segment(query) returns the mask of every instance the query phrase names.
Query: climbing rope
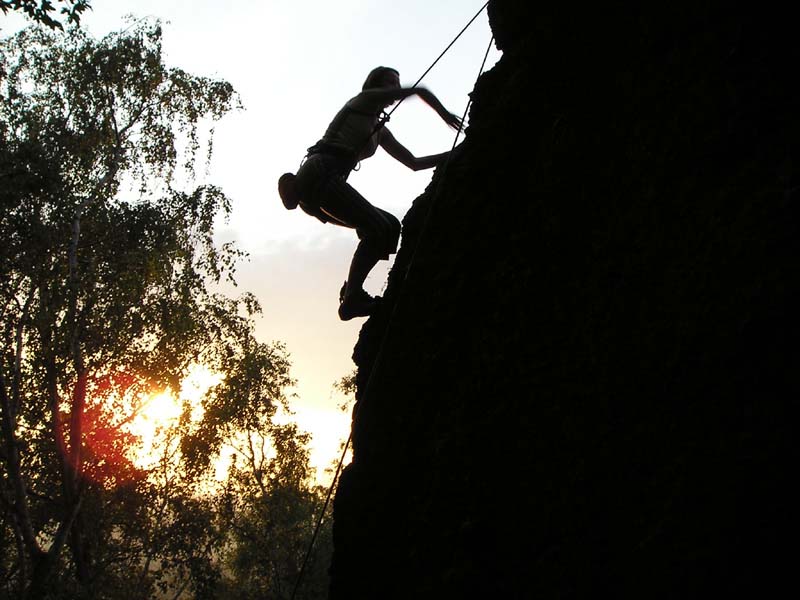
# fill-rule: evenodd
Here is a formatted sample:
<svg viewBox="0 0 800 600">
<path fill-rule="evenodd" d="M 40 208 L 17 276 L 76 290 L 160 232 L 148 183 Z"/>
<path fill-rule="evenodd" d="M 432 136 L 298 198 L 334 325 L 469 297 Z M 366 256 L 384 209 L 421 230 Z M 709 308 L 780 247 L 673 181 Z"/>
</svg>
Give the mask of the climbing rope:
<svg viewBox="0 0 800 600">
<path fill-rule="evenodd" d="M 298 591 L 320 530 L 333 493 L 341 473 L 346 455 L 352 442 L 352 428 L 345 444 L 335 472 L 320 513 L 293 590 L 290 600 L 295 600 Z M 421 76 L 412 87 L 416 87 L 468 28 L 488 5 L 488 0 Z M 372 377 L 381 363 L 385 343 L 382 341 L 368 379 L 360 405 L 362 406 L 368 397 L 372 382 Z M 451 150 L 455 149 L 472 101 L 470 97 L 466 107 Z M 403 100 L 402 98 L 392 109 L 389 113 L 383 116 L 370 137 L 384 125 Z M 479 70 L 478 77 L 482 74 L 494 40 L 492 36 Z M 420 239 L 427 227 L 431 211 L 429 209 L 419 235 Z M 396 308 L 396 303 L 387 323 L 387 331 L 393 321 Z M 441 167 L 445 171 L 450 160 L 450 153 Z M 416 246 L 409 261 L 409 267 L 413 262 L 416 252 Z M 359 408 L 357 405 L 353 418 L 357 417 Z M 403 281 L 409 276 L 407 271 Z M 388 336 L 384 334 L 383 341 Z"/>
<path fill-rule="evenodd" d="M 477 18 L 486 8 L 490 2 L 487 1 L 462 29 L 427 69 L 419 78 L 412 87 L 417 87 L 428 73 L 430 72 L 441 59 Z M 403 102 L 404 98 L 397 103 L 387 115 L 387 120 L 391 115 L 399 106 Z"/>
<path fill-rule="evenodd" d="M 458 142 L 459 137 L 463 128 L 463 124 L 468 114 L 473 99 L 470 97 L 464 112 L 461 118 L 461 123 L 455 137 L 454 143 L 451 149 L 451 154 Z M 480 77 L 484 70 L 488 55 L 494 42 L 494 35 L 491 38 L 480 67 L 476 80 Z M 446 169 L 451 157 L 449 153 L 443 165 L 443 169 Z M 427 225 L 427 218 L 425 223 Z M 422 230 L 424 232 L 424 225 Z"/>
<path fill-rule="evenodd" d="M 414 88 L 418 86 L 428 73 L 432 70 L 455 43 L 486 8 L 490 2 L 487 1 L 454 38 L 411 87 Z M 359 149 L 358 155 L 370 140 L 390 119 L 393 114 L 406 98 L 404 97 L 399 100 L 388 113 L 384 111 L 381 117 L 370 134 Z M 463 117 L 462 124 L 459 128 L 459 135 L 463 124 Z M 459 137 L 457 133 L 456 140 Z M 486 59 L 484 57 L 484 64 Z"/>
</svg>

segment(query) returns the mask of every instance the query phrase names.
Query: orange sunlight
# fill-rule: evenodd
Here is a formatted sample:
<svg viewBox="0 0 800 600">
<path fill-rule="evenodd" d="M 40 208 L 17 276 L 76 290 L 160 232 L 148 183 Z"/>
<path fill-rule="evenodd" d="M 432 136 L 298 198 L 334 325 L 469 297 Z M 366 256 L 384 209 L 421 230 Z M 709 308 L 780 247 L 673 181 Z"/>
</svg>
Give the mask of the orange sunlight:
<svg viewBox="0 0 800 600">
<path fill-rule="evenodd" d="M 144 402 L 140 411 L 128 426 L 129 432 L 141 439 L 141 445 L 134 453 L 132 460 L 139 468 L 148 468 L 158 461 L 164 450 L 164 445 L 170 437 L 171 430 L 178 424 L 185 402 L 192 408 L 191 421 L 198 421 L 202 416 L 202 396 L 222 379 L 222 375 L 212 372 L 199 364 L 190 369 L 186 378 L 182 381 L 179 396 L 169 389 L 150 395 Z"/>
<path fill-rule="evenodd" d="M 175 429 L 178 424 L 185 405 L 191 407 L 191 422 L 196 423 L 203 417 L 202 398 L 209 389 L 220 382 L 223 376 L 200 365 L 195 365 L 181 383 L 181 389 L 177 396 L 170 388 L 151 394 L 146 398 L 137 414 L 126 426 L 126 430 L 141 441 L 128 455 L 135 466 L 142 469 L 151 469 L 167 456 L 174 456 L 177 442 Z M 295 404 L 291 413 L 280 407 L 275 418 L 278 423 L 296 422 L 300 430 L 312 434 L 309 446 L 313 477 L 319 484 L 328 485 L 333 475 L 332 471 L 339 459 L 350 427 L 351 411 L 338 408 L 317 409 Z M 234 447 L 227 444 L 221 448 L 220 455 L 213 461 L 216 481 L 226 480 L 232 457 L 235 453 Z M 346 401 L 347 397 L 339 395 L 338 401 Z M 349 452 L 344 464 L 350 460 Z"/>
</svg>

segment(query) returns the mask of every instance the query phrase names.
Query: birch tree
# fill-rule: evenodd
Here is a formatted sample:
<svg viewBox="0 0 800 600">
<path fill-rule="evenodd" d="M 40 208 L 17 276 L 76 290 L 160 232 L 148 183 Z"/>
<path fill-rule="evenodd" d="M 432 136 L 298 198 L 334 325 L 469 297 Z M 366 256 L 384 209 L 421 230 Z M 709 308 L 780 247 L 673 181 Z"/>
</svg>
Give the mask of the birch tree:
<svg viewBox="0 0 800 600">
<path fill-rule="evenodd" d="M 253 336 L 249 317 L 259 308 L 251 296 L 230 299 L 209 291 L 209 284 L 231 276 L 240 254 L 231 246 L 216 247 L 212 238 L 215 219 L 230 212 L 229 200 L 220 189 L 209 185 L 176 185 L 176 174 L 191 182 L 197 160 L 204 160 L 204 131 L 238 104 L 236 94 L 228 82 L 192 75 L 164 64 L 158 23 L 141 22 L 96 41 L 80 31 L 61 37 L 41 28 L 31 28 L 0 42 L 0 409 L 3 536 L 0 547 L 5 547 L 0 572 L 7 595 L 40 599 L 52 593 L 54 579 L 69 571 L 78 590 L 91 590 L 102 562 L 97 546 L 110 531 L 98 531 L 98 516 L 106 505 L 124 506 L 125 490 L 134 489 L 142 476 L 125 456 L 124 422 L 139 410 L 138 401 L 151 390 L 177 386 L 188 365 L 200 361 L 213 366 Z"/>
</svg>

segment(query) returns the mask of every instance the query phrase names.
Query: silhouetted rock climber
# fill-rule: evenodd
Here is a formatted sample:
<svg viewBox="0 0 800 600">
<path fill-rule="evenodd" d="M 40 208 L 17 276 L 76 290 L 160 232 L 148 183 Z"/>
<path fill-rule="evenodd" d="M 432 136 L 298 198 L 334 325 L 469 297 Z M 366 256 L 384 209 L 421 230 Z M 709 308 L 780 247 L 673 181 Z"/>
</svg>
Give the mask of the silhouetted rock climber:
<svg viewBox="0 0 800 600">
<path fill-rule="evenodd" d="M 379 300 L 369 295 L 362 287 L 366 277 L 379 260 L 384 260 L 397 251 L 401 223 L 391 214 L 372 205 L 345 180 L 359 162 L 373 155 L 379 145 L 400 162 L 415 171 L 435 167 L 447 157 L 448 152 L 417 158 L 395 138 L 384 125 L 383 111 L 394 103 L 412 95 L 417 95 L 438 113 L 447 124 L 454 128 L 461 128 L 461 118 L 447 111 L 433 93 L 422 87 L 401 87 L 397 70 L 386 67 L 377 67 L 370 72 L 359 94 L 349 100 L 334 118 L 321 140 L 311 147 L 297 174 L 286 173 L 279 179 L 279 192 L 286 208 L 293 209 L 298 205 L 307 213 L 324 222 L 355 229 L 360 241 L 352 259 L 347 279 L 340 292 L 338 315 L 343 320 L 370 315 Z"/>
</svg>

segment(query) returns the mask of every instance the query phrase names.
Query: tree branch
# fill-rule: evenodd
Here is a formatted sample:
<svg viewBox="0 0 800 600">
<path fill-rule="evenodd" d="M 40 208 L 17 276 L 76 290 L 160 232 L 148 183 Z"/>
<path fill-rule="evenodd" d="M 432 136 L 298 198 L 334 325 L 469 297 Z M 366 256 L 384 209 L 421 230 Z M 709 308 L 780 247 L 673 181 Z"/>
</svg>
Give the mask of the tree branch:
<svg viewBox="0 0 800 600">
<path fill-rule="evenodd" d="M 114 125 L 119 145 L 121 140 L 133 126 L 139 122 L 139 120 L 146 110 L 152 106 L 151 102 L 144 101 L 135 114 L 131 116 L 127 124 L 122 127 L 122 129 L 117 129 L 116 119 L 114 117 Z"/>
<path fill-rule="evenodd" d="M 21 468 L 21 463 L 16 436 L 16 419 L 11 406 L 11 402 L 6 390 L 6 385 L 1 369 L 0 372 L 0 408 L 2 412 L 2 429 L 6 444 L 6 462 L 8 475 L 12 483 L 14 498 L 13 511 L 28 553 L 32 557 L 42 556 L 43 552 L 37 541 L 30 515 L 26 490 L 27 486 Z"/>
<path fill-rule="evenodd" d="M 178 600 L 182 595 L 184 591 L 188 585 L 190 580 L 188 577 L 183 583 L 176 593 L 173 597 L 173 600 Z"/>
<path fill-rule="evenodd" d="M 32 285 L 30 289 L 17 324 L 15 335 L 15 341 L 16 345 L 12 387 L 12 399 L 13 419 L 16 423 L 16 416 L 19 412 L 21 404 L 21 367 L 23 351 L 23 334 L 25 326 L 28 320 L 29 312 L 32 301 L 35 295 L 36 287 Z"/>
<path fill-rule="evenodd" d="M 264 494 L 264 488 L 262 478 L 262 474 L 256 464 L 255 450 L 253 444 L 252 435 L 252 431 L 247 431 L 247 437 L 249 450 L 249 454 L 248 458 L 252 473 L 260 489 Z"/>
<path fill-rule="evenodd" d="M 85 410 L 87 375 L 81 364 L 81 370 L 77 375 L 77 380 L 74 387 L 70 417 L 69 446 L 69 456 L 70 476 L 69 483 L 72 490 L 76 489 L 79 480 L 82 474 L 82 457 L 83 417 Z"/>
</svg>

